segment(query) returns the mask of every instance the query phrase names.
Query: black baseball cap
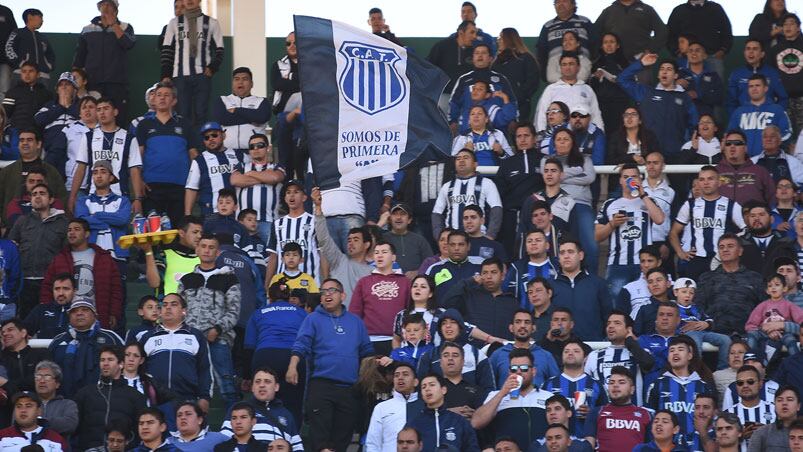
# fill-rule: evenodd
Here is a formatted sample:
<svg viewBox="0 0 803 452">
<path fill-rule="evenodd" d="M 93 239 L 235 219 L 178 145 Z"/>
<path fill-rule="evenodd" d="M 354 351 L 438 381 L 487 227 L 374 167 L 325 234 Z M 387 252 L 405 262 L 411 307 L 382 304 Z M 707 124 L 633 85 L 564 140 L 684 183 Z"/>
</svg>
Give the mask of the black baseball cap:
<svg viewBox="0 0 803 452">
<path fill-rule="evenodd" d="M 297 186 L 302 192 L 305 191 L 305 187 L 304 182 L 298 179 L 291 179 L 285 183 L 285 190 L 291 186 Z"/>
</svg>

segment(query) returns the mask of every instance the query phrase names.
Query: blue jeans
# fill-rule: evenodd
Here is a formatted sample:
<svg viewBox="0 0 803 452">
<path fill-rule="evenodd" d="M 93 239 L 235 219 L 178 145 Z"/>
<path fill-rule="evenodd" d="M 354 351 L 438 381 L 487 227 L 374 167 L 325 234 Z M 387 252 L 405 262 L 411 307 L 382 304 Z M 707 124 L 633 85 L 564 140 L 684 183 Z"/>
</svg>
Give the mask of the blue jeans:
<svg viewBox="0 0 803 452">
<path fill-rule="evenodd" d="M 201 74 L 187 76 L 180 76 L 173 78 L 173 82 L 178 92 L 178 101 L 177 110 L 179 114 L 192 124 L 196 132 L 206 120 L 208 113 L 209 100 L 211 89 L 211 78 Z"/>
<path fill-rule="evenodd" d="M 607 266 L 606 277 L 611 296 L 611 300 L 618 300 L 619 294 L 624 285 L 639 278 L 641 272 L 639 264 L 623 265 L 614 264 Z"/>
<path fill-rule="evenodd" d="M 219 390 L 222 397 L 226 403 L 226 408 L 228 409 L 239 400 L 234 373 L 234 369 L 231 352 L 231 345 L 219 339 L 214 342 L 208 344 L 210 354 L 214 370 L 215 377 L 218 383 Z"/>
<path fill-rule="evenodd" d="M 762 357 L 765 356 L 765 349 L 768 341 L 774 344 L 782 343 L 787 349 L 789 355 L 797 354 L 800 350 L 798 339 L 800 326 L 792 322 L 785 322 L 785 329 L 781 337 L 780 341 L 770 340 L 768 335 L 760 329 L 747 333 L 747 342 L 752 351 Z"/>
<path fill-rule="evenodd" d="M 589 273 L 594 274 L 598 274 L 599 260 L 599 246 L 594 236 L 594 227 L 595 215 L 592 208 L 589 205 L 577 203 L 572 210 L 570 217 L 570 227 L 572 235 L 579 240 L 583 248 L 585 256 L 584 261 L 585 266 Z"/>
<path fill-rule="evenodd" d="M 272 233 L 273 222 L 269 221 L 257 221 L 257 234 L 264 245 L 265 243 L 266 247 L 269 244 Z"/>
<path fill-rule="evenodd" d="M 716 333 L 709 331 L 692 331 L 684 333 L 695 341 L 698 350 L 701 355 L 702 351 L 703 341 L 718 347 L 717 371 L 728 367 L 728 362 L 729 348 L 731 344 L 731 340 L 727 335 Z"/>
<path fill-rule="evenodd" d="M 347 242 L 349 230 L 353 228 L 364 226 L 364 219 L 361 215 L 354 215 L 339 215 L 326 217 L 327 228 L 331 237 L 334 242 L 342 252 L 347 254 Z"/>
</svg>

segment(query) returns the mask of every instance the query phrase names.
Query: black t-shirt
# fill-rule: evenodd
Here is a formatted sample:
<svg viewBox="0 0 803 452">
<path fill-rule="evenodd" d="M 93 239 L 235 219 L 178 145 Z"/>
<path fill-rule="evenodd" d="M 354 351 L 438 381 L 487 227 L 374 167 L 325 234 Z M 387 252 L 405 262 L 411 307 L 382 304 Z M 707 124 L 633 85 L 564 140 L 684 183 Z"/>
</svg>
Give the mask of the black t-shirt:
<svg viewBox="0 0 803 452">
<path fill-rule="evenodd" d="M 475 409 L 482 405 L 486 396 L 485 391 L 478 386 L 469 383 L 463 380 L 456 385 L 447 379 L 446 387 L 449 389 L 444 397 L 444 407 L 451 408 L 465 406 Z"/>
</svg>

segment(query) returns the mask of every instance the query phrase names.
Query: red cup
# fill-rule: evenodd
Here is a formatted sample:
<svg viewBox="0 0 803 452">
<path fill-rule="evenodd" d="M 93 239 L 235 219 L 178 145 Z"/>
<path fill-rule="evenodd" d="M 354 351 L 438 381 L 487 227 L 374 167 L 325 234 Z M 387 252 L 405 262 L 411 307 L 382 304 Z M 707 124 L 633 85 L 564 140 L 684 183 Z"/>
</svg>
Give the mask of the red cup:
<svg viewBox="0 0 803 452">
<path fill-rule="evenodd" d="M 157 232 L 161 230 L 161 217 L 157 215 L 155 216 L 149 216 L 148 219 L 148 232 Z"/>
</svg>

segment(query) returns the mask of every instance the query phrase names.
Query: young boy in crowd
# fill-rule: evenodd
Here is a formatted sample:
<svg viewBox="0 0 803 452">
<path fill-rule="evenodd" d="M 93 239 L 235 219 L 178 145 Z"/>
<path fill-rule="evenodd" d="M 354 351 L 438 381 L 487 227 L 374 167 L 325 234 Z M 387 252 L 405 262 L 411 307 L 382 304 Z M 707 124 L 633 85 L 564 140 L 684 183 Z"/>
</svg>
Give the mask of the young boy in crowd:
<svg viewBox="0 0 803 452">
<path fill-rule="evenodd" d="M 634 331 L 637 336 L 655 333 L 655 321 L 657 316 L 660 303 L 670 301 L 670 293 L 669 291 L 672 286 L 666 271 L 659 267 L 651 269 L 645 274 L 648 288 L 650 295 L 650 303 L 639 309 L 634 322 Z"/>
<path fill-rule="evenodd" d="M 240 211 L 237 216 L 237 220 L 248 231 L 248 236 L 243 239 L 243 249 L 254 262 L 258 269 L 263 275 L 266 273 L 267 257 L 267 249 L 266 245 L 259 236 L 258 231 L 257 213 L 255 209 L 247 208 Z"/>
<path fill-rule="evenodd" d="M 760 356 L 764 356 L 766 345 L 769 340 L 785 345 L 790 356 L 800 352 L 798 340 L 798 335 L 800 331 L 800 324 L 803 320 L 803 309 L 788 301 L 785 296 L 786 290 L 786 280 L 783 275 L 776 273 L 766 277 L 766 293 L 771 297 L 757 306 L 751 313 L 745 326 L 745 330 L 748 334 L 747 341 L 752 351 Z M 770 353 L 767 360 L 772 358 Z"/>
<path fill-rule="evenodd" d="M 231 236 L 235 245 L 241 249 L 245 248 L 248 236 L 248 232 L 244 226 L 235 219 L 238 204 L 236 193 L 233 189 L 225 188 L 218 191 L 217 212 L 207 216 L 203 228 L 204 233 L 208 233 L 216 235 L 226 234 Z"/>
<path fill-rule="evenodd" d="M 144 295 L 139 301 L 137 309 L 137 314 L 142 320 L 141 324 L 133 328 L 129 329 L 126 335 L 126 343 L 133 341 L 139 341 L 142 336 L 156 326 L 160 313 L 160 308 L 159 301 L 154 295 Z"/>
<path fill-rule="evenodd" d="M 421 313 L 414 313 L 404 317 L 402 323 L 404 340 L 401 346 L 392 350 L 390 356 L 380 358 L 379 363 L 383 366 L 388 366 L 395 361 L 399 361 L 407 363 L 417 367 L 418 361 L 421 356 L 434 348 L 433 344 L 426 341 L 427 331 L 426 321 Z"/>
<path fill-rule="evenodd" d="M 277 282 L 282 278 L 286 279 L 287 286 L 291 289 L 304 289 L 311 293 L 315 293 L 320 292 L 313 277 L 306 273 L 299 270 L 299 266 L 303 260 L 303 251 L 300 245 L 294 242 L 287 242 L 282 250 L 281 254 L 284 267 L 284 271 L 273 276 L 270 282 L 269 286 Z"/>
<path fill-rule="evenodd" d="M 694 280 L 684 277 L 679 279 L 674 283 L 673 292 L 679 308 L 681 321 L 678 330 L 678 334 L 684 334 L 690 337 L 695 341 L 697 349 L 701 351 L 703 341 L 718 346 L 718 354 L 717 371 L 728 367 L 729 352 L 731 339 L 726 335 L 710 331 L 714 320 L 704 312 L 702 308 L 692 302 L 696 289 L 696 284 Z"/>
</svg>

